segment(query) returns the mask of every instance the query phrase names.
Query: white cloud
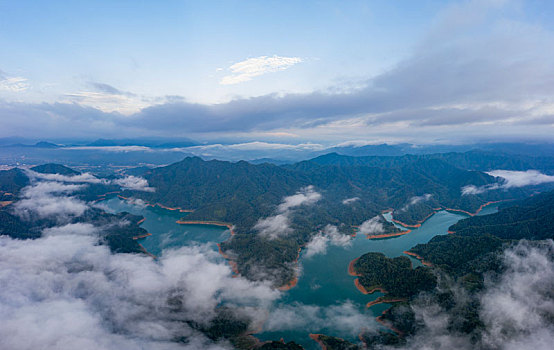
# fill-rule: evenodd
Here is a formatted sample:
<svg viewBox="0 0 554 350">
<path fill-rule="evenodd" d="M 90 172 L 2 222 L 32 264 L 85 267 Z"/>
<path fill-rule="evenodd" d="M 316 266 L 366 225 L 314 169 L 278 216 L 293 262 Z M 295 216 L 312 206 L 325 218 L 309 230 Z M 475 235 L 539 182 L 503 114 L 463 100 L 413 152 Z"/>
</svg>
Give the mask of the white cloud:
<svg viewBox="0 0 554 350">
<path fill-rule="evenodd" d="M 28 89 L 29 88 L 29 84 L 27 79 L 22 77 L 2 77 L 0 74 L 0 90 L 2 90 L 12 92 L 22 92 Z"/>
<path fill-rule="evenodd" d="M 152 192 L 156 191 L 153 187 L 149 187 L 146 179 L 134 176 L 128 176 L 111 180 L 104 179 L 100 179 L 89 173 L 84 173 L 76 175 L 70 175 L 70 176 L 59 174 L 46 174 L 35 172 L 31 170 L 25 170 L 31 179 L 38 179 L 61 182 L 74 183 L 103 184 L 108 185 L 112 184 L 121 186 L 124 189 L 148 192 Z"/>
<path fill-rule="evenodd" d="M 62 102 L 69 103 L 78 103 L 82 105 L 92 107 L 107 113 L 115 112 L 127 115 L 138 112 L 142 109 L 151 105 L 151 101 L 146 101 L 142 98 L 135 95 L 122 94 L 105 92 L 83 91 L 66 94 L 62 100 Z"/>
<path fill-rule="evenodd" d="M 276 215 L 261 219 L 260 218 L 254 227 L 260 234 L 268 238 L 273 239 L 285 236 L 291 233 L 290 222 L 289 216 L 292 214 L 292 209 L 302 205 L 312 205 L 321 199 L 321 194 L 315 191 L 314 187 L 311 185 L 303 188 L 295 194 L 284 198 L 281 204 L 278 206 Z"/>
<path fill-rule="evenodd" d="M 34 349 L 142 349 L 232 349 L 228 342 L 212 342 L 200 332 L 190 327 L 188 322 L 206 325 L 217 315 L 217 307 L 224 304 L 251 322 L 261 322 L 261 316 L 281 294 L 273 289 L 269 281 L 251 282 L 241 277 L 233 276 L 231 269 L 210 246 L 194 246 L 165 251 L 157 260 L 138 254 L 112 254 L 106 245 L 97 245 L 100 229 L 88 223 L 77 223 L 44 229 L 43 237 L 33 240 L 16 240 L 4 235 L 0 237 L 0 304 L 0 347 L 13 350 Z M 34 198 L 48 196 L 60 204 L 72 198 L 66 196 L 83 185 L 40 182 L 23 191 Z M 43 213 L 45 217 L 58 218 L 60 210 L 48 210 Z M 174 339 L 187 339 L 183 344 Z"/>
<path fill-rule="evenodd" d="M 303 60 L 298 57 L 284 57 L 275 55 L 273 56 L 263 56 L 252 58 L 233 64 L 228 68 L 233 74 L 225 76 L 221 79 L 220 84 L 227 85 L 235 84 L 251 80 L 253 78 L 267 73 L 276 72 L 288 69 L 294 65 L 302 62 Z"/>
<path fill-rule="evenodd" d="M 480 186 L 468 185 L 461 188 L 462 195 L 475 195 L 483 193 L 491 190 L 495 190 L 501 188 L 501 184 L 493 184 L 489 185 Z"/>
<path fill-rule="evenodd" d="M 271 311 L 267 321 L 264 325 L 264 331 L 278 331 L 297 330 L 301 329 L 308 333 L 317 333 L 325 329 L 333 329 L 343 334 L 347 334 L 351 336 L 355 336 L 363 329 L 376 329 L 377 325 L 371 313 L 363 313 L 358 306 L 349 301 L 340 304 L 332 305 L 325 307 L 296 303 L 288 305 L 283 305 Z"/>
<path fill-rule="evenodd" d="M 43 230 L 42 235 L 45 237 L 52 236 L 67 235 L 71 234 L 76 235 L 93 235 L 97 233 L 98 229 L 90 223 L 72 223 L 62 226 L 58 226 L 50 228 Z"/>
<path fill-rule="evenodd" d="M 495 171 L 485 172 L 489 175 L 503 179 L 500 183 L 496 183 L 482 186 L 466 185 L 461 190 L 463 195 L 470 195 L 480 194 L 491 190 L 515 188 L 550 183 L 554 182 L 554 176 L 547 175 L 535 170 L 520 171 L 504 170 L 493 170 Z"/>
<path fill-rule="evenodd" d="M 344 247 L 351 244 L 351 237 L 352 236 L 340 233 L 337 227 L 333 225 L 327 225 L 324 229 L 314 236 L 312 238 L 306 245 L 306 249 L 305 258 L 310 258 L 318 254 L 325 254 L 329 245 L 340 246 Z"/>
<path fill-rule="evenodd" d="M 554 182 L 554 176 L 545 175 L 536 170 L 519 171 L 501 170 L 495 170 L 486 173 L 495 177 L 501 177 L 504 181 L 503 188 L 521 187 L 546 183 Z"/>
<path fill-rule="evenodd" d="M 375 235 L 384 233 L 384 228 L 381 217 L 379 215 L 363 222 L 360 226 L 358 231 L 360 234 L 371 235 Z"/>
<path fill-rule="evenodd" d="M 487 280 L 487 290 L 481 299 L 482 306 L 481 317 L 487 327 L 484 339 L 485 346 L 489 348 L 518 349 L 551 349 L 554 342 L 554 329 L 552 325 L 552 318 L 554 314 L 554 300 L 551 295 L 554 288 L 554 241 L 548 240 L 545 247 L 539 248 L 533 247 L 524 242 L 520 243 L 514 248 L 506 251 L 504 255 L 504 263 L 507 268 L 500 281 Z"/>
<path fill-rule="evenodd" d="M 86 203 L 74 197 L 68 196 L 59 196 L 61 193 L 66 195 L 82 188 L 82 185 L 69 184 L 64 184 L 57 182 L 40 182 L 26 187 L 22 191 L 22 199 L 14 204 L 15 211 L 20 217 L 28 219 L 36 214 L 40 218 L 55 217 L 62 220 L 66 220 L 70 217 L 77 217 L 83 214 L 87 208 Z"/>
<path fill-rule="evenodd" d="M 299 192 L 294 195 L 290 196 L 284 198 L 283 202 L 279 205 L 278 209 L 280 212 L 284 212 L 292 208 L 297 207 L 301 205 L 309 205 L 313 204 L 321 199 L 321 194 L 314 190 L 314 186 L 311 185 L 301 189 Z"/>
<path fill-rule="evenodd" d="M 106 183 L 106 180 L 102 180 L 97 178 L 89 173 L 84 173 L 76 175 L 49 174 L 35 172 L 31 170 L 25 170 L 28 176 L 33 179 L 40 179 L 44 180 L 61 182 L 78 183 L 89 183 L 93 184 Z"/>
<path fill-rule="evenodd" d="M 449 313 L 436 304 L 426 302 L 425 296 L 420 296 L 418 303 L 411 305 L 417 319 L 423 327 L 414 335 L 408 338 L 405 346 L 399 349 L 458 349 L 462 350 L 483 349 L 497 349 L 514 350 L 523 349 L 550 350 L 554 341 L 554 328 L 551 323 L 554 316 L 554 301 L 551 294 L 554 289 L 554 241 L 548 240 L 540 246 L 522 240 L 514 247 L 508 249 L 503 253 L 504 270 L 501 275 L 491 274 L 485 276 L 485 288 L 479 296 L 479 320 L 483 323 L 482 334 L 473 334 L 469 335 L 449 330 L 450 321 L 456 321 L 458 315 Z M 460 288 L 454 287 L 454 301 L 459 305 L 455 309 L 463 308 L 471 300 Z M 393 350 L 390 346 L 384 348 Z"/>
<path fill-rule="evenodd" d="M 360 198 L 358 197 L 351 197 L 353 198 L 348 198 L 343 200 L 341 204 L 348 205 L 360 200 Z"/>
<path fill-rule="evenodd" d="M 150 192 L 154 192 L 156 188 L 149 187 L 146 179 L 140 177 L 132 176 L 128 176 L 123 178 L 113 180 L 112 183 L 119 185 L 124 189 L 139 191 Z"/>
<path fill-rule="evenodd" d="M 232 306 L 250 305 L 265 307 L 279 296 L 279 292 L 272 290 L 268 284 L 250 282 L 242 278 L 234 278 L 229 267 L 208 247 L 191 247 L 170 251 L 157 261 L 145 256 L 129 254 L 111 254 L 108 247 L 96 245 L 96 238 L 73 234 L 67 229 L 67 235 L 57 235 L 31 240 L 14 240 L 6 236 L 0 237 L 0 282 L 3 287 L 0 291 L 0 344 L 7 349 L 136 349 L 140 348 L 159 349 L 231 349 L 226 343 L 215 344 L 187 325 L 186 320 L 205 324 L 215 316 L 215 307 L 221 303 Z M 189 344 L 173 342 L 180 337 L 188 338 Z"/>
<path fill-rule="evenodd" d="M 289 235 L 292 231 L 290 225 L 289 212 L 279 214 L 261 219 L 259 219 L 254 228 L 259 231 L 260 235 L 264 236 L 271 239 L 275 239 L 281 237 Z"/>
<path fill-rule="evenodd" d="M 432 198 L 432 194 L 423 194 L 425 195 L 418 196 L 414 196 L 410 198 L 404 207 L 403 207 L 398 211 L 405 211 L 410 208 L 410 207 L 419 203 L 422 202 L 430 200 Z"/>
</svg>

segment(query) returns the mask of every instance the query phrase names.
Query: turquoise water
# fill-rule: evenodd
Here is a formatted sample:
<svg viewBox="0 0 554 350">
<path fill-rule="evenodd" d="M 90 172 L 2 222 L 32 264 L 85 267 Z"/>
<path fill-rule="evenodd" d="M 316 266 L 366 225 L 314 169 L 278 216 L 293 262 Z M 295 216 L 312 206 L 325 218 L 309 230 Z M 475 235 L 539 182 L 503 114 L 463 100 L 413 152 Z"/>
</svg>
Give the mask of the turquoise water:
<svg viewBox="0 0 554 350">
<path fill-rule="evenodd" d="M 370 295 L 365 295 L 359 292 L 354 284 L 355 277 L 348 275 L 347 269 L 350 262 L 368 252 L 381 252 L 390 257 L 403 255 L 403 251 L 408 250 L 419 243 L 426 243 L 436 235 L 445 234 L 450 226 L 466 216 L 445 211 L 441 211 L 431 217 L 420 227 L 405 235 L 391 238 L 371 240 L 367 239 L 365 235 L 357 235 L 353 240 L 351 246 L 346 247 L 332 246 L 328 248 L 326 254 L 306 258 L 301 254 L 300 262 L 302 274 L 296 287 L 287 292 L 285 296 L 274 306 L 277 308 L 298 303 L 312 306 L 327 307 L 333 305 L 340 305 L 346 302 L 352 303 L 359 312 L 368 315 L 364 322 L 360 322 L 357 327 L 344 330 L 321 327 L 316 323 L 309 324 L 307 329 L 295 329 L 275 331 L 266 330 L 256 336 L 263 340 L 278 339 L 282 338 L 287 341 L 293 340 L 302 345 L 307 349 L 318 349 L 318 345 L 308 337 L 308 333 L 322 333 L 340 337 L 357 343 L 357 336 L 363 328 L 375 327 L 374 318 L 391 306 L 387 304 L 378 304 L 368 310 L 364 305 L 384 294 L 377 292 Z M 414 266 L 421 266 L 419 260 L 410 257 Z"/>
<path fill-rule="evenodd" d="M 100 202 L 101 205 L 108 211 L 113 213 L 126 211 L 133 214 L 144 216 L 145 220 L 140 226 L 148 231 L 152 235 L 138 240 L 148 252 L 157 256 L 163 255 L 163 249 L 175 248 L 197 244 L 211 243 L 210 246 L 216 251 L 218 251 L 217 243 L 223 242 L 230 237 L 230 233 L 228 229 L 220 226 L 204 225 L 185 225 L 177 224 L 176 221 L 188 214 L 177 211 L 173 211 L 157 207 L 134 205 L 127 201 L 122 200 L 116 197 Z"/>
<path fill-rule="evenodd" d="M 379 304 L 367 309 L 365 305 L 383 294 L 378 292 L 368 295 L 361 294 L 354 285 L 355 277 L 348 275 L 348 265 L 354 259 L 368 252 L 381 252 L 390 257 L 401 256 L 403 252 L 420 243 L 426 243 L 435 235 L 447 234 L 448 227 L 467 216 L 459 213 L 440 211 L 424 222 L 420 228 L 414 229 L 406 235 L 384 239 L 370 240 L 364 235 L 357 235 L 348 247 L 329 246 L 325 253 L 307 257 L 305 249 L 301 253 L 299 261 L 300 275 L 297 286 L 286 292 L 269 313 L 268 319 L 273 320 L 280 315 L 281 310 L 293 310 L 296 314 L 289 327 L 266 322 L 263 331 L 255 336 L 262 340 L 277 340 L 282 338 L 286 341 L 295 341 L 308 349 L 319 349 L 318 345 L 308 337 L 309 333 L 324 333 L 357 342 L 357 336 L 363 328 L 377 327 L 374 318 L 391 306 L 387 304 Z M 141 244 L 151 253 L 158 256 L 163 253 L 164 249 L 200 243 L 213 243 L 213 249 L 217 250 L 216 244 L 229 238 L 229 230 L 218 226 L 200 225 L 179 225 L 174 222 L 187 214 L 156 207 L 144 207 L 133 205 L 116 197 L 102 202 L 111 212 L 127 211 L 134 214 L 142 215 L 147 219 L 140 225 L 153 235 L 141 240 Z M 340 322 L 334 322 L 332 328 L 321 323 L 321 318 L 330 316 L 321 312 L 331 307 L 338 307 L 348 305 L 349 310 L 358 313 L 357 323 L 342 327 Z M 303 323 L 300 328 L 296 321 L 307 318 L 302 313 L 306 310 L 319 314 L 318 321 Z M 485 208 L 479 215 L 494 213 L 498 208 L 493 205 Z M 409 256 L 414 266 L 422 266 L 419 260 Z M 385 214 L 386 219 L 390 219 L 390 215 Z M 349 322 L 345 317 L 344 322 Z"/>
</svg>

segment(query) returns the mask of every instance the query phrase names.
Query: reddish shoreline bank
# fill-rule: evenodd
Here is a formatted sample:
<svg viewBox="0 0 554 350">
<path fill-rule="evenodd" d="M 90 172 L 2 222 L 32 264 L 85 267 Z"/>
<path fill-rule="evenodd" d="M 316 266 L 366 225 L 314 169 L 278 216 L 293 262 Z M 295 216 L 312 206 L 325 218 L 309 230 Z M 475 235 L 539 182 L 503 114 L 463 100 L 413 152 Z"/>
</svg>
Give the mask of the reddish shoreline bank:
<svg viewBox="0 0 554 350">
<path fill-rule="evenodd" d="M 367 239 L 377 239 L 394 237 L 401 236 L 409 233 L 413 231 L 409 229 L 409 230 L 398 232 L 385 234 L 373 235 L 366 235 Z"/>
<path fill-rule="evenodd" d="M 348 270 L 348 274 L 351 276 L 359 277 L 360 276 L 355 270 L 354 265 L 359 258 L 357 258 L 353 260 L 349 263 Z"/>
<path fill-rule="evenodd" d="M 381 315 L 376 318 L 377 322 L 378 322 L 385 327 L 388 328 L 399 335 L 402 336 L 404 333 L 396 328 L 391 324 L 383 319 L 383 317 L 388 311 L 389 310 L 385 310 Z"/>
<path fill-rule="evenodd" d="M 288 282 L 284 285 L 277 288 L 278 290 L 283 291 L 287 291 L 291 289 L 297 285 L 298 281 L 298 276 L 295 275 L 293 279 Z M 300 258 L 301 248 L 298 248 L 296 259 L 294 261 L 295 264 L 298 264 L 299 256 Z"/>
<path fill-rule="evenodd" d="M 490 201 L 483 204 L 473 213 L 464 210 L 458 209 L 446 208 L 443 210 L 452 211 L 461 212 L 466 214 L 470 216 L 475 216 L 487 206 L 493 204 L 503 202 L 508 200 L 500 200 L 498 201 Z"/>
<path fill-rule="evenodd" d="M 132 237 L 133 240 L 141 239 L 152 235 L 151 233 L 147 232 L 148 233 Z"/>
<path fill-rule="evenodd" d="M 381 296 L 383 297 L 378 297 L 378 298 L 366 304 L 366 307 L 369 308 L 375 305 L 386 303 L 400 302 L 404 302 L 407 300 L 404 298 L 388 298 L 385 296 Z"/>
<path fill-rule="evenodd" d="M 433 215 L 442 210 L 460 212 L 470 216 L 475 216 L 487 206 L 493 204 L 502 202 L 508 200 L 500 200 L 498 201 L 490 201 L 483 204 L 473 213 L 461 209 L 445 208 L 434 208 L 434 211 L 423 219 L 417 222 L 417 224 L 407 224 L 397 219 L 391 218 L 391 221 L 396 223 L 405 227 L 414 228 L 422 227 L 420 226 Z"/>
<path fill-rule="evenodd" d="M 234 277 L 240 275 L 237 264 L 229 255 L 225 254 L 221 248 L 221 247 L 220 243 L 217 243 L 218 250 L 220 255 L 224 258 L 226 259 L 234 274 L 235 274 Z"/>
<path fill-rule="evenodd" d="M 433 267 L 433 264 L 430 262 L 424 260 L 424 258 L 415 253 L 407 251 L 402 252 L 407 255 L 413 256 L 415 258 L 421 261 L 421 262 L 424 266 Z"/>
<path fill-rule="evenodd" d="M 318 343 L 322 350 L 327 350 L 327 348 L 323 342 L 319 339 L 322 335 L 323 334 L 309 334 L 309 337 L 313 340 Z"/>
<path fill-rule="evenodd" d="M 355 279 L 354 283 L 357 289 L 362 293 L 368 295 L 366 294 L 371 294 L 377 291 L 379 291 L 383 293 L 387 293 L 385 289 L 381 287 L 375 287 L 369 290 L 368 290 L 360 283 L 358 278 L 356 279 Z M 348 274 L 352 276 L 358 277 L 362 276 L 361 275 L 357 273 L 354 266 L 356 262 L 359 258 L 356 258 L 349 263 L 348 270 Z"/>
</svg>

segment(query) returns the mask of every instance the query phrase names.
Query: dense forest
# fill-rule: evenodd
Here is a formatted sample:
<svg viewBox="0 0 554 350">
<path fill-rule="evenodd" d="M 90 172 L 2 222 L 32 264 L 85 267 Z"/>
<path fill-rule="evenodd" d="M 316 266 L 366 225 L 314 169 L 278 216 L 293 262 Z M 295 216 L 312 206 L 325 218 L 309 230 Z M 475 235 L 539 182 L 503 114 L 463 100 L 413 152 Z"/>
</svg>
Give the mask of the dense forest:
<svg viewBox="0 0 554 350">
<path fill-rule="evenodd" d="M 113 252 L 132 253 L 140 253 L 144 251 L 133 237 L 147 234 L 147 231 L 138 226 L 142 217 L 126 213 L 110 214 L 98 208 L 90 207 L 81 216 L 70 218 L 64 224 L 79 223 L 88 223 L 103 228 L 99 233 L 100 239 L 98 243 L 108 245 Z M 55 219 L 47 219 L 36 216 L 31 216 L 24 219 L 15 214 L 11 205 L 0 207 L 0 235 L 5 235 L 19 239 L 32 239 L 40 237 L 43 230 L 60 224 Z M 30 180 L 23 170 L 15 168 L 7 171 L 0 171 L 0 191 L 12 193 L 10 200 L 16 200 L 21 190 L 26 186 L 30 184 Z M 34 172 L 49 174 L 58 174 L 70 176 L 81 174 L 79 172 L 59 164 L 45 164 L 31 168 Z M 109 185 L 91 184 L 77 191 L 76 196 L 84 200 L 97 199 L 96 193 L 103 193 L 115 187 Z"/>
<path fill-rule="evenodd" d="M 476 216 L 461 220 L 450 228 L 453 234 L 436 236 L 425 244 L 419 244 L 409 250 L 433 265 L 432 270 L 439 278 L 438 288 L 432 290 L 423 288 L 419 290 L 427 292 L 426 302 L 438 305 L 449 313 L 456 316 L 449 319 L 448 327 L 451 331 L 469 335 L 476 341 L 481 335 L 482 323 L 479 316 L 480 305 L 479 292 L 483 289 L 485 274 L 492 278 L 503 271 L 502 252 L 508 247 L 522 239 L 531 240 L 530 244 L 541 246 L 544 239 L 554 238 L 554 191 L 539 194 L 520 201 L 507 203 L 495 214 Z M 380 320 L 396 330 L 396 336 L 390 333 L 362 334 L 363 341 L 369 346 L 402 344 L 406 336 L 417 333 L 423 326 L 420 320 L 416 319 L 409 302 L 395 304 L 381 316 Z M 461 304 L 456 296 L 461 292 L 454 285 L 462 287 L 466 296 Z M 370 276 L 374 277 L 379 272 L 373 272 Z"/>
<path fill-rule="evenodd" d="M 353 268 L 358 277 L 359 282 L 368 292 L 379 289 L 386 293 L 386 299 L 397 299 L 395 298 L 409 299 L 421 291 L 432 290 L 436 284 L 436 278 L 428 267 L 422 267 L 412 268 L 412 264 L 409 258 L 405 256 L 390 258 L 381 253 L 370 252 L 363 255 L 355 261 Z"/>
<path fill-rule="evenodd" d="M 350 157 L 330 154 L 307 161 L 285 166 L 266 164 L 255 165 L 245 162 L 234 163 L 187 158 L 178 163 L 150 170 L 143 168 L 139 171 L 157 191 L 153 192 L 124 191 L 124 195 L 142 198 L 150 202 L 194 210 L 186 220 L 217 220 L 235 225 L 233 238 L 221 244 L 223 252 L 238 263 L 239 272 L 250 279 L 266 279 L 270 274 L 275 280 L 275 287 L 284 284 L 295 277 L 294 263 L 298 257 L 299 249 L 328 224 L 336 225 L 342 234 L 352 234 L 362 222 L 392 208 L 394 217 L 406 224 L 416 224 L 440 208 L 448 208 L 474 211 L 487 201 L 520 198 L 537 190 L 533 187 L 506 191 L 490 191 L 483 194 L 462 196 L 460 188 L 469 184 L 481 186 L 493 183 L 498 180 L 482 172 L 454 167 L 448 159 L 466 158 L 469 165 L 479 166 L 470 155 L 379 157 Z M 413 268 L 408 257 L 388 258 L 380 253 L 366 253 L 356 260 L 354 267 L 361 286 L 367 290 L 378 288 L 386 294 L 383 300 L 395 299 L 400 300 L 378 319 L 396 331 L 360 335 L 367 345 L 402 344 L 406 336 L 416 333 L 422 326 L 416 318 L 410 305 L 422 291 L 446 310 L 460 316 L 448 326 L 458 332 L 477 335 L 481 326 L 478 313 L 480 304 L 475 296 L 483 287 L 484 273 L 501 272 L 501 252 L 518 239 L 539 240 L 554 237 L 554 191 L 534 195 L 523 200 L 505 202 L 495 214 L 469 217 L 450 227 L 452 234 L 434 237 L 429 243 L 416 245 L 410 251 L 433 266 Z M 37 217 L 24 219 L 14 214 L 11 202 L 17 200 L 23 188 L 31 183 L 25 171 L 18 168 L 0 172 L 0 191 L 6 204 L 0 210 L 0 234 L 21 239 L 38 239 L 44 229 L 55 226 L 59 223 Z M 82 216 L 71 219 L 70 223 L 85 222 L 103 228 L 98 243 L 108 245 L 113 252 L 139 253 L 143 250 L 133 237 L 148 233 L 138 225 L 142 218 L 128 213 L 110 214 L 96 208 L 88 208 Z M 255 227 L 259 219 L 277 214 L 283 199 L 308 186 L 321 194 L 321 199 L 309 207 L 300 205 L 289 213 L 291 235 L 270 240 L 258 234 Z M 209 328 L 200 330 L 214 339 L 230 339 L 236 347 L 247 348 L 253 346 L 248 337 L 243 337 L 247 324 L 233 318 L 223 309 Z M 106 181 L 85 186 L 73 194 L 80 200 L 93 201 L 121 188 Z M 46 164 L 30 169 L 37 172 L 73 176 L 81 173 L 61 165 Z M 317 339 L 329 349 L 355 349 L 355 345 L 338 338 L 321 335 Z M 445 282 L 453 279 L 469 293 L 468 301 L 462 306 L 454 302 L 454 293 Z M 264 349 L 301 349 L 296 343 L 271 342 L 263 344 Z M 392 224 L 381 220 L 385 232 L 397 231 Z M 496 164 L 493 157 L 487 164 Z"/>
<path fill-rule="evenodd" d="M 468 185 L 484 186 L 496 183 L 498 179 L 481 172 L 458 167 L 443 159 L 437 159 L 430 156 L 372 157 L 349 157 L 333 153 L 290 165 L 254 164 L 243 161 L 235 163 L 214 160 L 205 161 L 197 157 L 189 157 L 180 162 L 150 170 L 140 169 L 143 176 L 156 191 L 151 193 L 126 191 L 123 196 L 138 197 L 152 203 L 160 203 L 167 206 L 195 210 L 187 216 L 187 220 L 219 221 L 234 225 L 235 234 L 231 240 L 222 244 L 223 251 L 237 262 L 240 273 L 252 279 L 263 278 L 256 271 L 262 269 L 273 271 L 277 277 L 276 284 L 285 284 L 294 274 L 294 265 L 299 249 L 309 242 L 312 236 L 328 224 L 337 225 L 343 234 L 352 234 L 356 226 L 392 207 L 394 218 L 407 225 L 416 225 L 441 208 L 449 208 L 475 212 L 486 202 L 514 198 L 519 198 L 529 194 L 531 190 L 490 191 L 479 194 L 462 195 L 461 188 Z M 258 220 L 274 215 L 282 200 L 307 186 L 312 186 L 321 196 L 321 200 L 307 208 L 300 206 L 289 214 L 292 234 L 284 239 L 269 239 L 258 236 L 255 227 Z M 383 222 L 384 234 L 398 231 L 389 222 Z"/>
</svg>

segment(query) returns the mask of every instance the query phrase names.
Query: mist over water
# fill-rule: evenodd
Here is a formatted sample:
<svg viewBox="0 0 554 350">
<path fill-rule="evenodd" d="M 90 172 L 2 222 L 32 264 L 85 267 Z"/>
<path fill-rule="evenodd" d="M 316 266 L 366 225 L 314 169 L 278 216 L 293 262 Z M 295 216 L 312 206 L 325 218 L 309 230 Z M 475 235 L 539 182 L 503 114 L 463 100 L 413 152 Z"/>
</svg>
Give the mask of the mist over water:
<svg viewBox="0 0 554 350">
<path fill-rule="evenodd" d="M 390 257 L 401 256 L 404 252 L 417 244 L 427 242 L 436 235 L 446 234 L 449 226 L 468 216 L 442 211 L 435 214 L 420 227 L 405 235 L 387 239 L 369 240 L 362 234 L 357 234 L 348 245 L 328 245 L 323 253 L 308 254 L 309 249 L 303 249 L 299 261 L 299 282 L 294 288 L 283 293 L 282 297 L 271 307 L 265 321 L 263 331 L 255 336 L 262 340 L 277 340 L 282 338 L 286 341 L 294 341 L 309 349 L 319 349 L 318 345 L 307 336 L 311 333 L 322 333 L 339 337 L 358 343 L 358 334 L 364 329 L 375 330 L 384 328 L 374 321 L 383 311 L 389 308 L 390 304 L 379 304 L 367 309 L 364 305 L 384 294 L 377 292 L 366 296 L 357 290 L 354 284 L 355 277 L 348 275 L 347 268 L 351 261 L 368 252 L 381 252 Z M 217 226 L 201 225 L 179 225 L 174 222 L 187 214 L 175 211 L 135 204 L 115 197 L 99 204 L 113 212 L 127 211 L 147 219 L 140 225 L 153 235 L 140 240 L 141 244 L 150 252 L 156 255 L 164 255 L 162 250 L 201 243 L 207 243 L 217 251 L 216 244 L 229 238 L 228 230 Z M 498 208 L 492 205 L 485 208 L 479 215 L 494 213 Z M 414 267 L 421 266 L 421 262 L 408 255 Z M 390 214 L 385 214 L 386 218 L 390 220 Z"/>
</svg>

